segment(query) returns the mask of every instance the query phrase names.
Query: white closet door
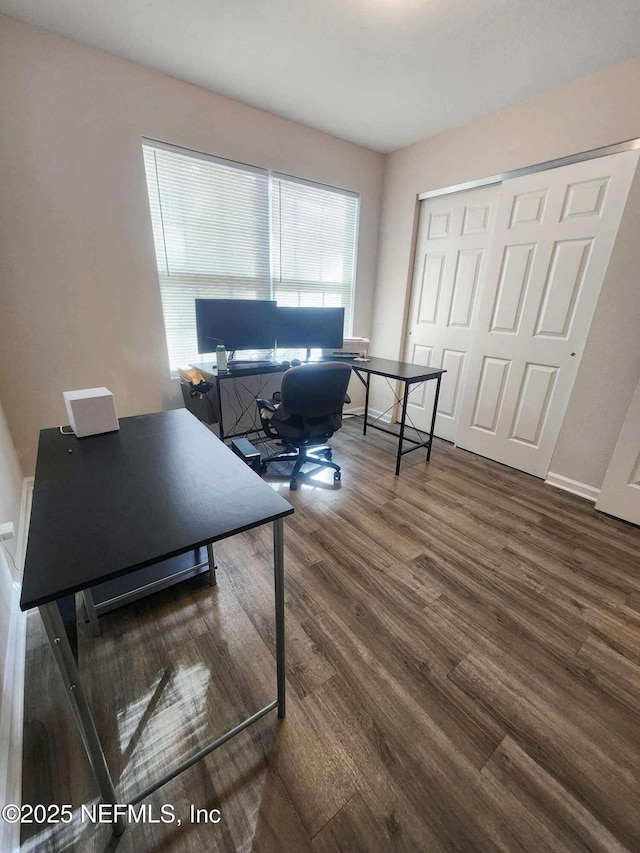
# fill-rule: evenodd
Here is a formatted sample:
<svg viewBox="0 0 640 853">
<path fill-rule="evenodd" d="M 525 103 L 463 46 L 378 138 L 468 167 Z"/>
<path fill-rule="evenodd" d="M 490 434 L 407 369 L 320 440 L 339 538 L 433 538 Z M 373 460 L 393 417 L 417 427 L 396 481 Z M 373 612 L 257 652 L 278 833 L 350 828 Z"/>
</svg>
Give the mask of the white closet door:
<svg viewBox="0 0 640 853">
<path fill-rule="evenodd" d="M 640 525 L 640 384 L 634 395 L 615 449 L 611 459 L 599 497 L 596 503 L 596 509 Z"/>
<path fill-rule="evenodd" d="M 439 401 L 435 432 L 440 437 L 453 441 L 458 420 L 468 358 L 477 312 L 478 296 L 486 266 L 486 257 L 498 188 L 494 186 L 421 201 L 413 276 L 411 302 L 405 356 L 407 362 L 445 369 Z M 416 427 L 429 431 L 431 423 L 434 383 L 427 383 L 416 388 L 409 396 L 408 413 Z"/>
<path fill-rule="evenodd" d="M 514 179 L 501 184 L 486 277 L 479 310 L 457 438 L 458 446 L 537 476 L 545 478 L 570 395 L 638 159 L 638 151 L 630 151 Z"/>
</svg>

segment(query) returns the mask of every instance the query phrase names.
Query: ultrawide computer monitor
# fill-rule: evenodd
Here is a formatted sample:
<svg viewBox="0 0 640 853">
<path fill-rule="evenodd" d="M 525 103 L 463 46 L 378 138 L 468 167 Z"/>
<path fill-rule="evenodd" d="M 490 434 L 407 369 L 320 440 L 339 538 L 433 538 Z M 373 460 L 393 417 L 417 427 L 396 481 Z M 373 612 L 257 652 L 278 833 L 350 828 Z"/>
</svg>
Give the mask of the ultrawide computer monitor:
<svg viewBox="0 0 640 853">
<path fill-rule="evenodd" d="M 276 317 L 276 302 L 268 300 L 226 299 L 196 299 L 195 304 L 198 353 L 212 353 L 218 344 L 223 344 L 228 351 L 273 349 L 275 345 Z"/>
</svg>

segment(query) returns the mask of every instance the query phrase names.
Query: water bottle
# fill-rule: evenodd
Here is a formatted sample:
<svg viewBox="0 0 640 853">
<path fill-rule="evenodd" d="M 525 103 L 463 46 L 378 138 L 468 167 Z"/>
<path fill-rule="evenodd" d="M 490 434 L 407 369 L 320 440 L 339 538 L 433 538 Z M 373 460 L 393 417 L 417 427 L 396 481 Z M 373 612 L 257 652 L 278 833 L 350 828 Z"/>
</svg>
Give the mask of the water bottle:
<svg viewBox="0 0 640 853">
<path fill-rule="evenodd" d="M 225 344 L 221 343 L 216 346 L 216 364 L 218 372 L 227 372 L 227 353 L 224 345 Z"/>
</svg>

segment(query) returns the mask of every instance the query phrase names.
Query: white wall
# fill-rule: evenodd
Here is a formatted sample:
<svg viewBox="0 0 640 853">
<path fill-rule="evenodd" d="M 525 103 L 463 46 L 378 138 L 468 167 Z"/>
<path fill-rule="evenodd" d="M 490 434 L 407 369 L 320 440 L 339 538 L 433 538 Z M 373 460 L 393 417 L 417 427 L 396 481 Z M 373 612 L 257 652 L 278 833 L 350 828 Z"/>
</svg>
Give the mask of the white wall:
<svg viewBox="0 0 640 853">
<path fill-rule="evenodd" d="M 0 401 L 0 525 L 11 520 L 17 528 L 19 517 L 23 478 L 13 443 L 10 436 L 3 408 Z"/>
<path fill-rule="evenodd" d="M 22 488 L 22 476 L 13 444 L 8 429 L 3 409 L 0 402 L 0 525 L 12 521 L 17 534 Z M 4 680 L 5 668 L 12 597 L 12 587 L 16 578 L 12 560 L 16 559 L 16 537 L 0 546 L 0 665 L 3 669 L 0 673 L 0 689 Z M 9 551 L 10 557 L 6 553 L 5 548 Z"/>
<path fill-rule="evenodd" d="M 15 539 L 0 546 L 0 688 L 2 692 L 0 696 L 0 803 L 20 802 L 22 719 L 23 685 L 24 679 L 24 636 L 25 620 L 18 607 L 19 587 L 19 574 L 14 569 L 14 560 L 18 561 Z M 12 520 L 17 535 L 20 513 L 22 486 L 22 477 L 1 404 L 0 405 L 0 525 Z M 19 828 L 0 820 L 0 850 L 12 850 Z M 4 547 L 10 551 L 8 557 Z"/>
<path fill-rule="evenodd" d="M 401 357 L 410 283 L 410 263 L 419 192 L 452 185 L 593 148 L 640 136 L 640 57 L 566 85 L 390 154 L 386 164 L 372 335 L 372 354 L 392 358 Z M 637 226 L 640 204 L 637 184 L 630 195 L 625 218 L 604 286 L 551 467 L 553 472 L 599 488 L 640 373 L 640 300 L 638 296 L 639 245 Z M 381 384 L 376 384 L 371 405 L 386 410 L 390 400 Z"/>
<path fill-rule="evenodd" d="M 0 393 L 25 475 L 33 472 L 38 429 L 67 422 L 61 395 L 63 390 L 104 385 L 113 390 L 121 417 L 182 405 L 175 383 L 170 380 L 140 140 L 145 136 L 350 189 L 360 192 L 361 200 L 354 334 L 369 337 L 370 330 L 384 156 L 51 34 L 0 15 L 0 114 L 2 118 L 0 160 L 6 163 L 0 195 L 0 313 L 6 328 L 0 338 Z"/>
</svg>

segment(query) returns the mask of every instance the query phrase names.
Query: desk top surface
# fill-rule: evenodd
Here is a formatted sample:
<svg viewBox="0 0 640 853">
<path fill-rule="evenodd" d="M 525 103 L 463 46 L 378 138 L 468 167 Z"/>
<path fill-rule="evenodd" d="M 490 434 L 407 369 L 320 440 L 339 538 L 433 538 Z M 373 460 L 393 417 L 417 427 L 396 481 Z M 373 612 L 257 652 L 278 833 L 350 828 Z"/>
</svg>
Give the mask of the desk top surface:
<svg viewBox="0 0 640 853">
<path fill-rule="evenodd" d="M 58 428 L 41 430 L 20 608 L 26 610 L 206 544 L 291 514 L 294 509 L 188 412 L 183 409 L 120 419 L 120 431 L 79 439 L 61 434 Z"/>
<path fill-rule="evenodd" d="M 367 360 L 349 359 L 324 359 L 320 361 L 339 361 L 347 363 L 354 369 L 362 372 L 415 382 L 436 378 L 447 371 L 440 368 L 431 368 L 420 365 L 385 359 L 372 357 Z M 220 378 L 239 378 L 243 376 L 258 375 L 269 373 L 283 372 L 289 367 L 275 361 L 267 365 L 246 366 L 239 370 L 230 370 L 220 374 Z M 218 375 L 215 366 L 208 362 L 194 362 L 191 366 L 214 377 Z"/>
<path fill-rule="evenodd" d="M 443 368 L 433 368 L 425 366 L 380 358 L 372 357 L 367 361 L 349 360 L 352 369 L 377 375 L 414 382 L 435 378 L 446 372 Z"/>
</svg>

